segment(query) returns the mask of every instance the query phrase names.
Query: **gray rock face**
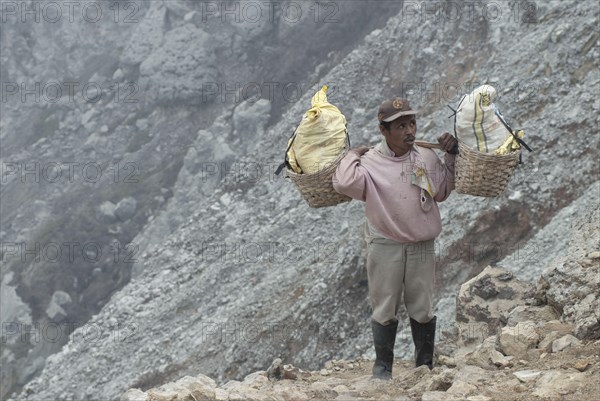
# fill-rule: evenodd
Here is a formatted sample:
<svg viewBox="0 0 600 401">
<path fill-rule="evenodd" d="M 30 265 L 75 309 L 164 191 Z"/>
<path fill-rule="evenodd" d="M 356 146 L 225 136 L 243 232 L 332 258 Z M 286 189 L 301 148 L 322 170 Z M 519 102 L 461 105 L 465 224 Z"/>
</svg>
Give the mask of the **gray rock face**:
<svg viewBox="0 0 600 401">
<path fill-rule="evenodd" d="M 600 338 L 600 300 L 598 296 L 600 292 L 600 241 L 598 237 L 598 223 L 600 219 L 600 208 L 597 206 L 589 210 L 573 225 L 572 238 L 569 243 L 569 251 L 555 262 L 546 270 L 537 283 L 537 298 L 561 311 L 563 321 L 576 325 L 575 334 L 579 338 Z"/>
<path fill-rule="evenodd" d="M 559 211 L 546 226 L 538 232 L 525 244 L 515 247 L 513 252 L 507 255 L 499 264 L 510 268 L 519 279 L 533 283 L 537 282 L 540 276 L 551 266 L 555 259 L 564 256 L 569 250 L 569 243 L 565 239 L 565 233 L 570 233 L 579 219 L 582 212 L 589 210 L 597 206 L 598 194 L 600 190 L 600 180 L 590 184 L 587 190 L 577 199 Z"/>
<path fill-rule="evenodd" d="M 4 276 L 2 281 L 0 284 L 0 297 L 2 308 L 2 317 L 5 322 L 13 322 L 17 324 L 31 324 L 31 310 L 27 304 L 19 296 L 15 288 L 9 284 L 12 280 L 14 274 L 10 272 Z M 9 250 L 6 246 L 3 252 L 8 252 Z"/>
<path fill-rule="evenodd" d="M 139 64 L 151 55 L 153 51 L 161 45 L 166 27 L 166 23 L 167 9 L 162 1 L 148 2 L 149 9 L 139 23 L 135 24 L 132 30 L 131 35 L 123 51 L 123 55 L 121 61 L 126 64 L 133 65 Z"/>
<path fill-rule="evenodd" d="M 406 93 L 421 111 L 422 139 L 433 140 L 441 130 L 451 130 L 446 105 L 456 100 L 442 91 L 444 83 L 457 83 L 463 92 L 487 78 L 500 83 L 502 110 L 513 124 L 524 128 L 535 153 L 526 155 L 506 193 L 495 199 L 478 199 L 454 194 L 441 206 L 444 230 L 438 241 L 440 264 L 438 313 L 440 324 L 454 324 L 456 294 L 460 285 L 523 245 L 569 205 L 572 216 L 583 212 L 585 202 L 574 202 L 587 192 L 600 162 L 589 149 L 598 149 L 598 137 L 591 134 L 600 120 L 596 97 L 598 57 L 595 15 L 587 2 L 538 1 L 536 24 L 513 20 L 424 20 L 399 13 L 401 2 L 339 2 L 338 22 L 317 24 L 306 9 L 302 23 L 274 22 L 251 29 L 216 17 L 204 22 L 200 2 L 169 4 L 155 1 L 140 3 L 139 23 L 115 26 L 108 18 L 105 24 L 21 24 L 15 19 L 2 26 L 0 59 L 4 78 L 24 83 L 57 78 L 68 72 L 82 83 L 92 80 L 107 87 L 102 102 L 22 103 L 19 95 L 2 104 L 2 160 L 19 162 L 94 161 L 113 168 L 96 183 L 83 180 L 79 170 L 74 182 L 24 184 L 16 173 L 2 185 L 2 241 L 86 241 L 105 244 L 101 262 L 52 264 L 21 263 L 18 257 L 2 264 L 2 272 L 11 271 L 22 301 L 27 302 L 33 316 L 43 316 L 55 291 L 64 291 L 72 297 L 70 321 L 77 321 L 81 327 L 58 343 L 18 344 L 20 348 L 3 352 L 2 366 L 10 367 L 1 392 L 16 390 L 40 369 L 39 359 L 63 350 L 47 361 L 45 372 L 27 386 L 18 399 L 90 399 L 99 394 L 115 400 L 129 386 L 157 387 L 171 377 L 206 373 L 221 382 L 267 367 L 275 355 L 305 368 L 319 368 L 326 360 L 372 353 L 361 225 L 364 207 L 358 202 L 322 210 L 309 210 L 291 184 L 271 173 L 283 158 L 286 141 L 309 104 L 312 91 L 324 83 L 330 84 L 332 101 L 347 115 L 353 145 L 374 143 L 380 138 L 375 117 L 379 102 L 389 96 Z M 263 84 L 263 97 L 271 101 L 271 112 L 260 137 L 239 130 L 232 118 L 244 100 L 218 97 L 198 106 L 195 100 L 205 92 L 191 68 L 197 65 L 196 54 L 218 70 L 221 84 L 278 82 L 279 88 L 272 97 Z M 94 218 L 97 204 L 132 196 L 138 201 L 135 214 L 127 224 L 100 222 Z M 125 103 L 117 91 L 109 88 L 119 68 L 124 82 L 137 83 L 136 103 Z M 112 240 L 140 245 L 132 263 L 115 263 Z M 191 38 L 213 36 L 223 45 L 212 53 L 197 49 Z M 302 86 L 298 102 L 282 99 L 281 87 L 292 82 Z M 410 341 L 397 341 L 397 355 L 411 355 Z M 548 243 L 540 257 L 554 258 L 562 251 Z M 551 231 L 563 235 L 569 223 L 556 220 Z M 182 62 L 164 45 L 170 31 L 170 44 L 180 49 Z M 257 162 L 264 168 L 259 175 L 246 175 Z M 478 293 L 489 298 L 495 292 L 483 284 Z M 170 68 L 162 68 L 155 52 L 163 54 Z M 410 44 L 429 44 L 416 55 Z M 183 19 L 193 7 L 200 18 Z M 134 262 L 138 272 L 131 282 L 128 274 Z M 33 199 L 47 202 L 44 214 Z M 190 32 L 190 43 L 183 45 L 183 32 Z M 506 2 L 502 16 L 514 15 Z M 230 170 L 232 161 L 238 161 L 240 170 Z M 193 77 L 185 83 L 182 73 Z"/>
<path fill-rule="evenodd" d="M 167 32 L 161 46 L 154 50 L 140 65 L 140 88 L 146 95 L 146 100 L 163 104 L 171 104 L 178 102 L 199 105 L 205 103 L 215 95 L 214 89 L 217 84 L 218 72 L 216 67 L 217 59 L 214 53 L 215 45 L 214 39 L 210 35 L 190 24 L 187 24 Z"/>
<path fill-rule="evenodd" d="M 252 141 L 252 138 L 260 138 L 264 133 L 265 128 L 270 116 L 271 110 L 271 103 L 266 99 L 260 99 L 256 101 L 247 100 L 236 107 L 233 114 L 234 140 L 240 140 L 246 142 Z"/>
<path fill-rule="evenodd" d="M 271 21 L 267 17 L 259 24 L 238 23 L 236 19 L 206 18 L 205 2 L 154 1 L 134 3 L 91 3 L 102 8 L 102 20 L 92 23 L 82 18 L 82 5 L 75 5 L 73 21 L 65 7 L 59 24 L 21 18 L 18 11 L 2 21 L 0 61 L 3 81 L 20 90 L 3 98 L 0 123 L 1 159 L 15 173 L 3 174 L 1 212 L 2 244 L 25 244 L 29 249 L 53 243 L 78 243 L 73 261 L 67 256 L 57 263 L 42 259 L 38 262 L 22 261 L 19 253 L 4 255 L 1 271 L 3 282 L 12 273 L 11 288 L 18 288 L 18 295 L 2 306 L 3 317 L 18 315 L 10 321 L 18 325 L 26 321 L 41 325 L 54 324 L 46 314 L 54 291 L 64 291 L 75 300 L 67 310 L 65 321 L 81 326 L 102 308 L 114 292 L 129 281 L 132 265 L 141 258 L 137 250 L 154 241 L 161 242 L 197 210 L 203 210 L 223 175 L 212 173 L 206 181 L 195 179 L 194 174 L 182 174 L 180 184 L 187 187 L 166 214 L 180 172 L 187 154 L 195 160 L 190 147 L 198 136 L 196 168 L 225 160 L 228 171 L 236 155 L 248 155 L 247 142 L 256 145 L 267 121 L 275 122 L 281 117 L 281 92 L 258 91 L 260 96 L 272 104 L 279 103 L 275 118 L 257 124 L 258 132 L 240 131 L 241 141 L 233 146 L 231 111 L 244 100 L 237 95 L 201 100 L 203 81 L 215 77 L 205 72 L 218 70 L 220 83 L 230 88 L 254 82 L 266 90 L 264 83 L 308 82 L 318 78 L 312 75 L 317 64 L 323 73 L 342 59 L 372 28 L 383 25 L 398 6 L 395 2 L 381 3 L 357 13 L 362 6 L 354 1 L 339 8 L 339 17 L 352 19 L 353 24 L 323 23 L 312 23 L 308 9 L 303 11 L 305 23 L 280 25 L 281 9 Z M 41 371 L 39 360 L 59 351 L 68 340 L 69 330 L 55 342 L 41 341 L 37 344 L 18 341 L 18 332 L 9 339 L 0 359 L 3 366 L 0 399 L 20 390 L 24 383 Z M 99 213 L 96 207 L 104 202 L 131 197 L 137 200 L 136 213 L 124 223 L 108 210 Z M 45 168 L 49 165 L 62 167 L 62 179 L 51 182 Z M 84 244 L 98 245 L 102 256 L 90 262 L 90 252 L 80 250 Z M 63 95 L 52 103 L 43 88 L 54 89 L 57 80 Z M 17 167 L 40 168 L 23 182 Z M 21 85 L 34 90 L 39 82 L 40 90 L 21 98 Z M 226 136 L 215 118 L 225 115 Z M 151 220 L 146 235 L 134 239 Z M 224 204 L 234 198 L 221 193 Z M 330 37 L 329 42 L 315 40 L 322 35 Z M 271 149 L 278 137 L 271 134 Z M 45 4 L 37 3 L 31 6 L 40 10 Z M 92 89 L 87 97 L 82 90 L 86 87 Z M 75 81 L 73 92 L 66 85 Z M 210 52 L 213 45 L 218 45 L 218 51 Z M 321 56 L 332 51 L 330 59 Z M 52 3 L 49 8 L 66 4 Z M 89 171 L 81 168 L 91 163 Z"/>
</svg>

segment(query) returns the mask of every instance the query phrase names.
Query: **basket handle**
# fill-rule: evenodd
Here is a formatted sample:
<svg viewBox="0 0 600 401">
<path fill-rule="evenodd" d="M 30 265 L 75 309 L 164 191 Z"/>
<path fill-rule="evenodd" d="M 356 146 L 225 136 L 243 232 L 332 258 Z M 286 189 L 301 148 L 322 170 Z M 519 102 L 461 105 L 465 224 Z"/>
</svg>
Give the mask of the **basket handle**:
<svg viewBox="0 0 600 401">
<path fill-rule="evenodd" d="M 441 145 L 436 143 L 432 143 L 423 141 L 415 141 L 415 145 L 426 148 L 440 149 L 441 151 Z"/>
<path fill-rule="evenodd" d="M 293 133 L 291 137 L 290 136 L 291 141 L 290 142 L 288 138 L 289 144 L 285 152 L 284 162 L 279 165 L 275 172 L 275 175 L 279 175 L 285 166 L 289 166 L 288 157 L 288 153 L 294 141 L 297 129 L 298 128 L 296 128 Z"/>
<path fill-rule="evenodd" d="M 496 115 L 500 120 L 516 141 L 527 150 L 532 153 L 532 149 L 520 138 L 514 133 L 512 128 L 510 126 L 506 121 L 500 112 L 495 106 L 494 108 L 494 112 Z"/>
</svg>

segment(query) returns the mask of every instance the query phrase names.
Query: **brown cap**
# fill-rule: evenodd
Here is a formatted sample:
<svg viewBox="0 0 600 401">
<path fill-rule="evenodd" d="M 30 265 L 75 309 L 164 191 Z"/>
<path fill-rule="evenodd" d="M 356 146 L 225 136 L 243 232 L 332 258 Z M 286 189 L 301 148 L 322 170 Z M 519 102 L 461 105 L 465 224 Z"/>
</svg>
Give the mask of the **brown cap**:
<svg viewBox="0 0 600 401">
<path fill-rule="evenodd" d="M 409 115 L 413 115 L 417 114 L 417 110 L 412 110 L 408 100 L 398 97 L 388 100 L 387 100 L 382 103 L 379 109 L 378 116 L 378 120 L 381 122 L 389 122 L 394 120 L 402 116 Z"/>
</svg>

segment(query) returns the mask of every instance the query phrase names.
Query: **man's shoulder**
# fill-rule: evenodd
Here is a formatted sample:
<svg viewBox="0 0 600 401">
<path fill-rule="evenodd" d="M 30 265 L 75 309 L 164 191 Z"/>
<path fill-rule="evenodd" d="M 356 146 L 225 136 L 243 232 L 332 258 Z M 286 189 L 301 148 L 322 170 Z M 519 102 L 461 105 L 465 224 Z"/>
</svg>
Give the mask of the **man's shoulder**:
<svg viewBox="0 0 600 401">
<path fill-rule="evenodd" d="M 414 147 L 423 155 L 433 155 L 437 157 L 437 156 L 434 151 L 434 150 L 429 148 L 420 146 L 415 144 Z"/>
<path fill-rule="evenodd" d="M 384 167 L 389 161 L 375 148 L 371 148 L 369 151 L 362 155 L 360 161 L 361 165 L 369 175 L 376 174 L 386 167 Z"/>
<path fill-rule="evenodd" d="M 382 155 L 381 154 L 377 149 L 376 147 L 371 147 L 367 152 L 362 155 L 361 160 L 365 160 L 380 159 Z"/>
<path fill-rule="evenodd" d="M 424 158 L 426 162 L 435 162 L 440 161 L 440 159 L 433 149 L 423 147 L 416 145 L 415 146 L 420 155 Z"/>
</svg>

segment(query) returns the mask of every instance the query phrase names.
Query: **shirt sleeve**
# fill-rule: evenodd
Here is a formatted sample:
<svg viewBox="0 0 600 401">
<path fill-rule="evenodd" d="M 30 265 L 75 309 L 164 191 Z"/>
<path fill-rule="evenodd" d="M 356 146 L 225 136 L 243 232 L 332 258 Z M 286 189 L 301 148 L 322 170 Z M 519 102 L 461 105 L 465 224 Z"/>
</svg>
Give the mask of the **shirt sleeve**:
<svg viewBox="0 0 600 401">
<path fill-rule="evenodd" d="M 452 154 L 446 152 L 444 156 L 444 162 L 438 159 L 438 165 L 436 169 L 437 170 L 435 176 L 437 180 L 436 184 L 437 192 L 434 201 L 441 202 L 448 198 L 450 194 L 455 187 L 455 163 L 456 155 Z"/>
<path fill-rule="evenodd" d="M 353 151 L 349 151 L 341 161 L 332 177 L 333 187 L 336 191 L 357 200 L 366 201 L 366 179 L 367 173 L 365 169 L 360 163 L 361 156 L 357 153 Z"/>
</svg>

